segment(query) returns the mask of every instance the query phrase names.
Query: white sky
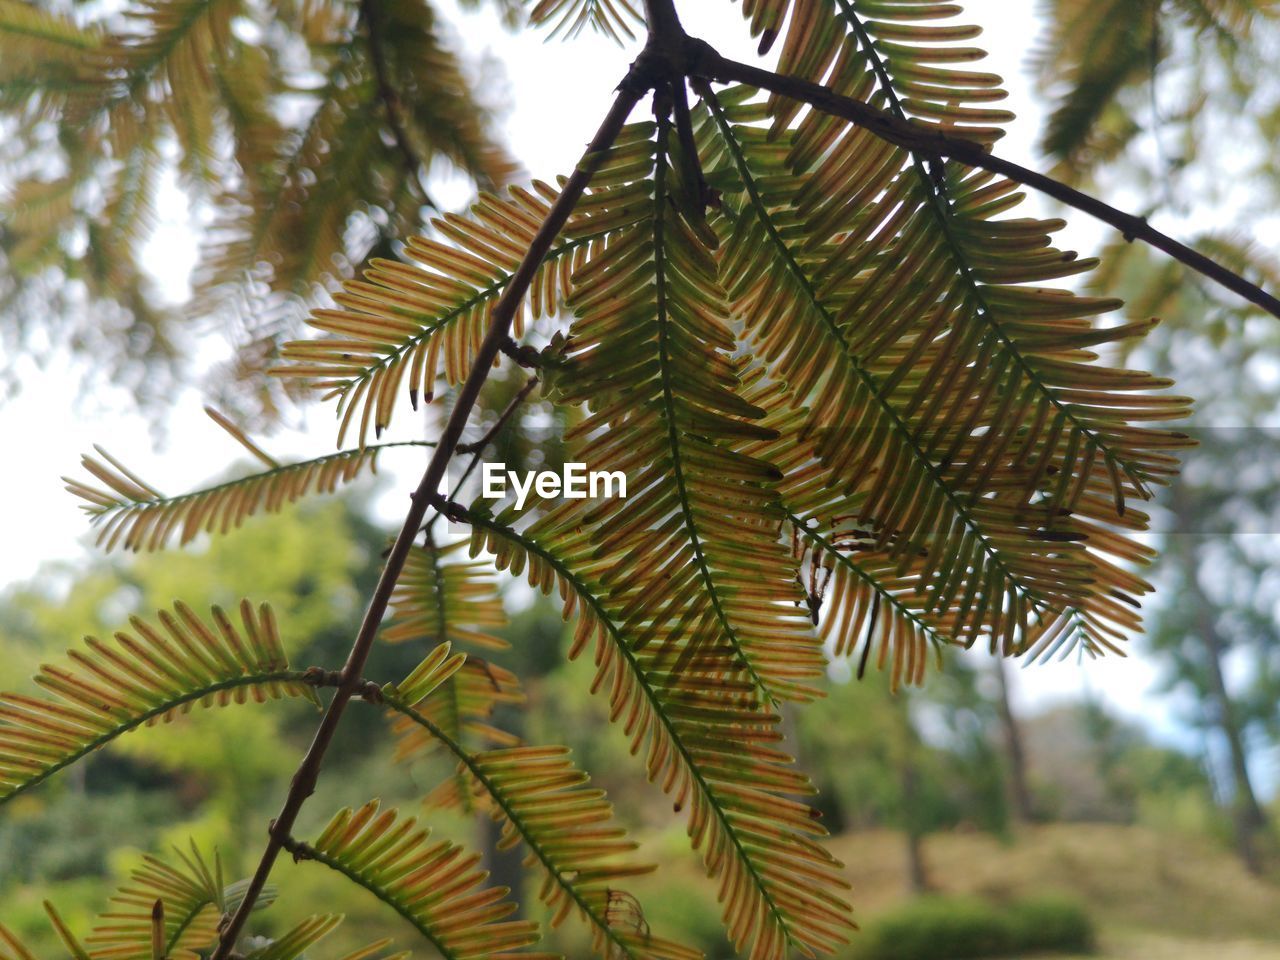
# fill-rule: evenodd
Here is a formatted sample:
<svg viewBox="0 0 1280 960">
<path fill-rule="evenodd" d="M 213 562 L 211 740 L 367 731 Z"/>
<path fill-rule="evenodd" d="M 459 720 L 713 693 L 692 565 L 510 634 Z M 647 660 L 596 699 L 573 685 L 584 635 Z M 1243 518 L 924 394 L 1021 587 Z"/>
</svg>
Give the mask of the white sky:
<svg viewBox="0 0 1280 960">
<path fill-rule="evenodd" d="M 5 541 L 0 553 L 0 585 L 31 579 L 42 561 L 91 557 L 84 520 L 74 499 L 62 490 L 59 475 L 77 473 L 79 456 L 97 442 L 165 492 L 178 492 L 204 480 L 240 454 L 238 446 L 200 413 L 202 398 L 191 389 L 177 397 L 163 448 L 119 392 L 105 392 L 88 401 L 76 397 L 76 371 L 65 360 L 26 374 L 20 395 L 0 404 L 0 435 L 11 458 L 6 465 L 0 502 L 0 527 Z M 549 179 L 572 168 L 611 101 L 611 89 L 635 54 L 589 33 L 569 43 L 544 43 L 542 34 L 505 32 L 487 11 L 461 16 L 452 0 L 442 2 L 463 34 L 469 53 L 489 53 L 507 69 L 510 103 L 505 132 L 513 153 L 533 176 Z M 1154 669 L 1138 651 L 1127 659 L 1113 658 L 1079 667 L 1075 662 L 1037 666 L 1016 675 L 1018 698 L 1026 709 L 1080 694 L 1085 686 L 1128 716 L 1140 719 L 1167 736 L 1176 732 L 1168 701 L 1153 696 Z M 987 30 L 978 42 L 994 53 L 985 68 L 1003 74 L 1012 89 L 1008 105 L 1019 117 L 999 147 L 1001 155 L 1035 165 L 1033 142 L 1043 112 L 1029 96 L 1023 65 L 1038 35 L 1034 3 L 1005 0 L 968 0 L 969 17 Z M 161 222 L 148 252 L 148 265 L 174 297 L 182 297 L 195 253 L 182 202 L 175 192 L 162 204 Z M 686 28 L 737 59 L 754 59 L 754 48 L 736 8 L 725 0 L 683 0 L 680 6 Z M 317 406 L 308 413 L 309 434 L 285 433 L 264 444 L 275 455 L 315 455 L 333 448 L 332 409 Z M 391 528 L 421 465 L 411 454 L 405 462 L 414 469 L 393 473 L 391 456 L 382 461 L 396 480 L 378 511 Z M 1105 232 L 1083 223 L 1061 241 L 1091 253 Z M 464 203 L 466 198 L 443 188 L 432 192 L 445 203 Z M 401 416 L 401 429 L 417 426 L 413 418 Z"/>
</svg>

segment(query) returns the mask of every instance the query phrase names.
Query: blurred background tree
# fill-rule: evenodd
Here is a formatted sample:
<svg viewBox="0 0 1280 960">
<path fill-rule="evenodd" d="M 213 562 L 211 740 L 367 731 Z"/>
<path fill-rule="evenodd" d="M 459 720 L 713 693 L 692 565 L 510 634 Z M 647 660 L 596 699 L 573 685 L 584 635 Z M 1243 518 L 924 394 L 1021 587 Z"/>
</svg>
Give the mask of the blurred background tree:
<svg viewBox="0 0 1280 960">
<path fill-rule="evenodd" d="M 134 389 L 143 402 L 161 397 L 192 374 L 183 364 L 198 335 L 217 331 L 231 340 L 233 360 L 208 381 L 238 383 L 221 398 L 248 414 L 272 413 L 279 398 L 257 386 L 249 395 L 247 374 L 273 360 L 275 346 L 318 300 L 371 256 L 392 254 L 395 242 L 423 229 L 425 215 L 437 209 L 426 187 L 427 176 L 466 178 L 484 189 L 502 185 L 518 170 L 495 131 L 499 81 L 492 67 L 467 63 L 434 6 L 424 0 L 283 0 L 158 0 L 146 3 L 4 2 L 0 2 L 0 170 L 7 187 L 0 209 L 0 309 L 10 372 L 13 356 L 67 349 L 93 358 L 93 372 Z M 144 263 L 159 193 L 180 191 L 200 232 L 199 266 L 184 297 L 184 278 L 151 276 Z M 491 0 L 511 19 L 518 12 L 518 0 Z"/>
<path fill-rule="evenodd" d="M 1276 834 L 1260 799 L 1256 768 L 1280 749 L 1275 733 L 1280 714 L 1275 570 L 1280 516 L 1275 412 L 1280 401 L 1280 332 L 1273 321 L 1130 244 L 1113 245 L 1094 281 L 1098 289 L 1125 298 L 1130 317 L 1159 317 L 1163 322 L 1139 349 L 1137 361 L 1200 398 L 1188 430 L 1201 442 L 1179 485 L 1158 510 L 1161 554 L 1156 574 L 1162 593 L 1144 643 L 1164 672 L 1166 688 L 1184 698 L 1184 721 L 1207 736 L 1206 754 L 1222 806 L 1229 812 L 1239 856 L 1254 874 L 1275 866 Z M 1192 244 L 1274 289 L 1280 275 L 1273 253 L 1248 238 L 1275 234 L 1258 199 L 1280 197 L 1280 174 L 1273 148 L 1280 111 L 1280 89 L 1253 81 L 1266 73 L 1280 44 L 1280 5 L 1268 0 L 1141 0 L 1054 0 L 1044 5 L 1051 25 L 1036 62 L 1043 91 L 1056 102 L 1040 144 L 1064 176 L 1136 196 L 1152 222 L 1175 224 Z"/>
</svg>

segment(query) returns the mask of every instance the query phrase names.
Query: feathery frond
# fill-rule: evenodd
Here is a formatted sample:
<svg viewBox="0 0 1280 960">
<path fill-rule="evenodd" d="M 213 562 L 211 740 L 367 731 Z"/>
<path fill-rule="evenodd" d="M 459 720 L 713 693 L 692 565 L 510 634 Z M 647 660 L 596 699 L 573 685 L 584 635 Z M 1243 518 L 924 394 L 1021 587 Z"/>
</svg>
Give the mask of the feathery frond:
<svg viewBox="0 0 1280 960">
<path fill-rule="evenodd" d="M 268 468 L 263 471 L 175 496 L 166 496 L 137 476 L 99 446 L 94 447 L 99 457 L 82 456 L 82 467 L 105 486 L 101 487 L 63 476 L 68 491 L 86 502 L 81 507 L 99 530 L 95 542 L 109 552 L 117 547 L 134 552 L 163 550 L 176 537 L 179 546 L 186 546 L 202 533 L 225 534 L 241 527 L 246 520 L 260 513 L 275 514 L 310 494 L 328 494 L 366 474 L 376 474 L 378 457 L 384 449 L 404 447 L 430 447 L 431 443 L 412 441 L 382 444 L 343 451 L 286 465 L 274 461 L 229 422 L 211 411 L 215 419 Z"/>
<path fill-rule="evenodd" d="M 600 553 L 611 561 L 604 580 L 623 613 L 624 630 L 639 628 L 640 643 L 678 643 L 691 633 L 691 648 L 729 646 L 738 669 L 763 697 L 804 700 L 817 695 L 811 683 L 824 672 L 821 652 L 804 617 L 797 613 L 793 564 L 779 538 L 775 467 L 733 449 L 740 438 L 771 439 L 776 435 L 756 423 L 765 411 L 743 400 L 731 354 L 735 347 L 728 300 L 721 288 L 705 225 L 693 225 L 677 212 L 676 204 L 686 193 L 670 127 L 665 119 L 624 132 L 615 149 L 634 157 L 634 176 L 650 190 L 650 217 L 610 238 L 606 254 L 576 270 L 569 302 L 577 317 L 570 331 L 568 359 L 558 381 L 565 400 L 588 403 L 593 413 L 571 431 L 575 459 L 628 475 L 629 496 L 590 515 Z"/>
<path fill-rule="evenodd" d="M 392 617 L 381 636 L 390 643 L 418 641 L 447 650 L 451 640 L 490 650 L 508 648 L 507 642 L 488 631 L 507 622 L 491 565 L 456 557 L 468 544 L 462 540 L 440 547 L 428 533 L 426 545 L 411 550 L 391 598 Z M 488 722 L 499 704 L 523 703 L 524 697 L 517 677 L 496 664 L 470 658 L 431 695 L 417 706 L 452 739 L 461 743 L 475 738 L 485 742 L 512 746 L 519 740 Z M 401 717 L 392 726 L 398 740 L 396 758 L 403 760 L 429 751 L 435 742 L 418 726 Z M 427 799 L 433 805 L 458 805 L 470 809 L 470 792 L 460 774 L 452 783 L 444 784 Z"/>
<path fill-rule="evenodd" d="M 467 76 L 467 66 L 457 52 L 446 43 L 435 6 L 420 0 L 386 0 L 375 7 L 361 7 L 375 81 L 388 85 L 381 90 L 384 112 L 398 114 L 403 130 L 414 159 L 429 166 L 437 158 L 447 159 L 456 170 L 471 175 L 481 190 L 493 191 L 508 184 L 520 173 L 520 167 L 495 136 L 492 111 L 486 101 L 478 96 Z M 376 11 L 376 24 L 368 15 Z"/>
<path fill-rule="evenodd" d="M 5 259 L 15 287 L 33 300 L 48 299 L 43 282 L 54 269 L 78 292 L 82 283 L 99 330 L 90 343 L 124 350 L 102 333 L 98 311 L 111 304 L 157 332 L 151 344 L 128 347 L 148 362 L 148 372 L 177 365 L 166 331 L 185 315 L 220 321 L 249 348 L 294 334 L 302 313 L 376 252 L 383 252 L 421 228 L 427 173 L 443 161 L 483 189 L 502 187 L 519 171 L 495 131 L 495 112 L 442 27 L 434 4 L 415 0 L 383 0 L 375 4 L 252 4 L 237 0 L 138 0 L 105 6 L 82 3 L 66 14 L 35 4 L 0 1 L 0 107 L 22 163 L 3 206 Z M 141 260 L 163 174 L 175 164 L 188 197 L 213 207 L 190 310 L 179 312 L 160 300 Z M 73 348 L 90 351 L 88 336 L 67 336 Z"/>
<path fill-rule="evenodd" d="M 1052 248 L 1049 238 L 1060 222 L 991 219 L 1020 200 L 1010 184 L 952 165 L 945 171 L 820 114 L 808 114 L 792 129 L 745 91 L 730 91 L 711 106 L 698 134 L 727 196 L 731 233 L 723 248 L 723 274 L 734 279 L 731 293 L 761 354 L 812 414 L 804 432 L 818 435 L 818 457 L 830 472 L 828 481 L 855 502 L 850 514 L 876 531 L 877 544 L 899 560 L 924 549 L 917 585 L 934 615 L 956 609 L 961 633 L 1001 635 L 1004 650 L 1023 649 L 1041 625 L 1079 609 L 1077 639 L 1096 650 L 1111 646 L 1119 627 L 1133 624 L 1129 598 L 1148 589 L 1137 578 L 1112 576 L 1113 566 L 1090 547 L 1125 556 L 1133 551 L 1102 528 L 1125 526 L 1126 500 L 1146 498 L 1177 469 L 1170 452 L 1188 444 L 1187 438 L 1144 425 L 1186 415 L 1188 400 L 1147 394 L 1170 384 L 1147 374 L 1099 367 L 1092 348 L 1144 334 L 1150 322 L 1103 328 L 1091 320 L 1119 303 L 1031 285 L 1085 271 L 1096 263 Z M 833 68 L 836 88 L 869 97 L 886 75 L 874 49 L 860 53 L 856 17 L 844 56 Z M 878 93 L 905 111 L 891 83 Z M 772 133 L 755 125 L 773 115 Z"/>
<path fill-rule="evenodd" d="M 1280 17 L 1280 8 L 1268 0 L 1128 0 L 1042 0 L 1044 35 L 1032 53 L 1031 67 L 1056 102 L 1041 135 L 1041 147 L 1056 163 L 1052 173 L 1066 180 L 1084 180 L 1100 166 L 1118 159 L 1144 131 L 1179 147 L 1161 176 L 1193 159 L 1201 144 L 1211 140 L 1207 129 L 1191 129 L 1199 117 L 1220 111 L 1247 110 L 1247 85 L 1265 54 L 1254 30 L 1260 22 Z M 1165 82 L 1166 77 L 1187 72 L 1197 75 L 1199 82 L 1181 91 L 1181 84 Z M 1202 109 L 1206 94 L 1217 99 L 1217 110 Z"/>
<path fill-rule="evenodd" d="M 422 641 L 431 645 L 454 640 L 484 649 L 506 649 L 510 644 L 490 631 L 506 625 L 507 621 L 492 566 L 484 562 L 458 557 L 466 551 L 467 541 L 461 540 L 440 546 L 431 539 L 426 545 L 413 547 L 391 597 L 392 617 L 382 635 L 387 642 Z"/>
<path fill-rule="evenodd" d="M 399 685 L 386 685 L 384 692 L 393 702 L 413 711 L 411 716 L 402 709 L 392 722 L 392 729 L 397 738 L 396 760 L 403 761 L 433 752 L 445 744 L 462 744 L 472 739 L 488 744 L 515 746 L 520 740 L 489 722 L 499 704 L 523 704 L 524 696 L 517 677 L 498 665 L 458 654 L 448 657 L 452 645 L 446 642 L 437 646 L 410 676 Z M 460 770 L 455 778 L 439 786 L 423 801 L 429 807 L 458 807 L 471 810 L 472 791 Z"/>
<path fill-rule="evenodd" d="M 350 276 L 371 251 L 385 250 L 392 240 L 403 240 L 421 225 L 421 210 L 431 202 L 422 185 L 429 167 L 442 158 L 489 190 L 507 183 L 518 168 L 492 132 L 492 113 L 474 93 L 458 54 L 443 41 L 433 5 L 410 0 L 334 7 L 323 16 L 310 19 L 302 28 L 314 35 L 315 71 L 325 79 L 311 94 L 312 111 L 302 126 L 285 131 L 264 130 L 268 141 L 255 149 L 243 179 L 218 198 L 219 222 L 203 255 L 196 288 L 205 309 L 216 309 L 243 293 L 247 280 L 265 280 L 269 302 L 299 298 L 304 305 L 315 305 L 317 291 Z M 282 333 L 290 324 L 264 325 L 259 321 L 251 332 L 256 337 Z M 352 216 L 375 210 L 379 215 L 362 217 L 362 231 L 352 232 Z"/>
<path fill-rule="evenodd" d="M 1040 137 L 1043 150 L 1058 163 L 1058 171 L 1078 176 L 1129 143 L 1141 130 L 1117 100 L 1119 93 L 1134 84 L 1154 82 L 1154 74 L 1163 55 L 1160 30 L 1161 4 L 1147 0 L 1088 0 L 1053 0 L 1047 4 L 1050 34 L 1038 47 L 1032 64 L 1041 75 L 1067 76 L 1069 87 L 1059 96 Z"/>
<path fill-rule="evenodd" d="M 0 10 L 0 104 L 39 116 L 46 115 L 62 105 L 68 97 L 93 90 L 94 70 L 102 66 L 103 38 L 101 31 L 93 27 L 82 27 L 63 14 L 20 0 L 1 0 Z"/>
<path fill-rule="evenodd" d="M 256 610 L 246 599 L 240 603 L 240 628 L 218 607 L 212 608 L 212 627 L 179 601 L 172 612 L 157 612 L 162 632 L 138 617 L 130 618 L 131 632 L 116 632 L 113 644 L 87 636 L 84 649 L 70 650 L 68 665 L 43 665 L 34 681 L 49 694 L 42 698 L 0 691 L 0 804 L 5 803 L 117 737 L 141 726 L 168 721 L 193 709 L 298 696 L 318 703 L 314 689 L 306 683 L 302 674 L 290 670 L 270 608 L 264 604 Z"/>
<path fill-rule="evenodd" d="M 498 704 L 523 704 L 524 698 L 517 676 L 495 664 L 468 658 L 455 675 L 448 679 L 433 697 L 417 706 L 420 713 L 455 740 L 473 737 L 483 742 L 513 746 L 519 739 L 489 723 Z M 393 724 L 393 731 L 397 736 L 396 759 L 403 760 L 429 752 L 438 745 L 433 738 L 424 734 L 418 725 L 399 717 Z M 439 806 L 466 805 L 470 794 L 463 789 L 439 790 L 428 799 L 429 804 Z"/>
<path fill-rule="evenodd" d="M 594 643 L 595 691 L 608 690 L 611 720 L 622 723 L 634 753 L 644 752 L 647 776 L 673 798 L 675 810 L 689 809 L 689 835 L 718 883 L 731 941 L 740 948 L 750 943 L 751 960 L 781 960 L 790 944 L 802 951 L 831 951 L 847 941 L 850 908 L 837 893 L 849 887 L 839 873 L 840 865 L 814 838 L 825 834 L 816 811 L 791 797 L 813 793 L 808 781 L 777 746 L 781 738 L 778 715 L 758 705 L 752 685 L 735 669 L 736 652 L 719 645 L 696 644 L 678 633 L 662 644 L 642 642 L 641 627 L 625 633 L 608 588 L 601 582 L 614 561 L 600 557 L 578 501 L 567 501 L 522 533 L 511 526 L 514 510 L 495 518 L 473 510 L 466 517 L 473 527 L 473 550 L 489 549 L 500 568 L 522 574 L 543 593 L 560 592 L 566 619 L 576 616 L 572 659 Z"/>
<path fill-rule="evenodd" d="M 486 874 L 477 868 L 480 858 L 447 841 L 430 842 L 430 830 L 418 826 L 416 818 L 400 819 L 395 809 L 379 813 L 380 804 L 375 799 L 356 811 L 347 808 L 337 813 L 313 844 L 288 843 L 295 856 L 322 864 L 354 881 L 405 919 L 434 946 L 445 960 L 467 960 L 471 958 L 539 960 L 553 960 L 552 955 L 524 951 L 539 939 L 537 925 L 531 921 L 505 920 L 517 907 L 505 898 L 509 890 L 503 887 L 482 887 Z"/>
<path fill-rule="evenodd" d="M 549 37 L 573 38 L 588 27 L 618 42 L 635 39 L 635 28 L 644 26 L 645 19 L 637 0 L 539 0 L 529 15 L 530 22 L 536 26 L 553 25 Z"/>
<path fill-rule="evenodd" d="M 197 960 L 200 952 L 216 943 L 218 921 L 225 903 L 221 863 L 215 854 L 212 869 L 193 843 L 190 855 L 175 849 L 182 866 L 173 866 L 151 855 L 144 855 L 144 864 L 132 873 L 130 881 L 112 897 L 113 909 L 98 918 L 91 934 L 84 938 L 91 960 L 152 960 L 156 956 L 178 960 Z"/>
<path fill-rule="evenodd" d="M 242 9 L 242 0 L 149 0 L 125 11 L 130 29 L 113 37 L 108 52 L 113 67 L 126 76 L 125 87 L 103 104 L 116 117 L 120 109 L 128 109 L 128 101 L 146 92 L 159 103 L 180 143 L 183 172 L 196 182 L 213 182 L 215 104 L 211 79 L 215 62 L 223 56 L 230 44 L 232 20 Z"/>
<path fill-rule="evenodd" d="M 842 93 L 884 105 L 890 104 L 914 120 L 971 139 L 990 143 L 1003 135 L 999 125 L 1012 118 L 1011 113 L 989 106 L 1005 97 L 999 76 L 953 67 L 981 60 L 986 55 L 978 48 L 962 45 L 981 34 L 978 26 L 946 22 L 963 11 L 957 3 L 879 2 L 875 0 L 837 0 L 833 3 L 812 3 L 801 0 L 742 0 L 743 11 L 763 53 L 782 38 L 777 71 L 828 85 Z M 801 105 L 774 96 L 769 102 L 779 130 L 801 113 Z"/>
<path fill-rule="evenodd" d="M 652 868 L 617 860 L 636 849 L 621 827 L 609 826 L 613 810 L 601 790 L 587 787 L 587 776 L 572 765 L 567 748 L 515 746 L 473 753 L 429 714 L 444 685 L 458 680 L 460 672 L 441 680 L 436 677 L 448 669 L 445 652 L 438 648 L 423 666 L 430 679 L 423 683 L 421 666 L 404 685 L 383 687 L 383 704 L 398 714 L 397 729 L 416 736 L 418 743 L 444 747 L 456 757 L 463 796 L 483 803 L 503 828 L 500 849 L 524 842 L 528 850 L 525 866 L 538 868 L 544 877 L 539 897 L 552 911 L 551 926 L 558 926 L 570 913 L 577 913 L 591 928 L 595 953 L 605 958 L 622 957 L 638 960 L 695 960 L 701 953 L 653 936 L 637 923 L 620 924 L 612 905 L 626 894 L 615 885 L 628 877 L 650 872 Z M 409 738 L 401 737 L 402 754 Z"/>
<path fill-rule="evenodd" d="M 409 240 L 404 253 L 417 264 L 374 259 L 360 281 L 349 281 L 335 297 L 340 309 L 315 311 L 308 323 L 331 338 L 288 342 L 283 349 L 284 364 L 272 371 L 279 376 L 305 379 L 327 399 L 338 398 L 339 446 L 359 413 L 357 431 L 362 447 L 371 427 L 377 435 L 389 424 L 402 389 L 407 390 L 412 407 L 433 399 L 440 376 L 448 386 L 459 383 L 468 373 L 492 311 L 555 198 L 555 189 L 537 182 L 532 190 L 512 189 L 507 199 L 484 195 L 466 217 L 448 215 L 433 224 L 449 244 L 417 236 Z M 565 297 L 572 269 L 582 263 L 590 247 L 634 220 L 636 214 L 617 191 L 602 191 L 598 200 L 586 199 L 542 264 L 513 325 L 516 338 L 522 336 L 525 311 L 535 319 L 556 314 Z M 608 211 L 597 211 L 607 201 Z"/>
</svg>

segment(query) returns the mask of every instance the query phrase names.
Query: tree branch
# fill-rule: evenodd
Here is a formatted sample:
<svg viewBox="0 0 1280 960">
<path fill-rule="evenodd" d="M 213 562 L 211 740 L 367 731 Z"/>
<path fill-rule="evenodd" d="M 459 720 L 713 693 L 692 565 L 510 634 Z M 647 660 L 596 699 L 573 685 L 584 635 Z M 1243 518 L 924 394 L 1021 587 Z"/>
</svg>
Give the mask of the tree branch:
<svg viewBox="0 0 1280 960">
<path fill-rule="evenodd" d="M 686 36 L 678 16 L 673 0 L 645 0 L 646 21 L 651 43 L 655 41 L 661 43 Z"/>
<path fill-rule="evenodd" d="M 465 455 L 480 454 L 492 441 L 519 407 L 540 382 L 536 375 L 529 378 L 500 414 L 496 421 L 478 441 L 458 445 L 457 452 Z"/>
<path fill-rule="evenodd" d="M 294 776 L 280 812 L 269 827 L 269 841 L 237 911 L 223 924 L 212 960 L 227 960 L 307 799 L 314 791 L 320 768 L 348 703 L 363 690 L 362 673 L 393 591 L 428 508 L 438 497 L 437 489 L 456 450 L 467 421 L 510 328 L 514 316 L 539 267 L 633 109 L 649 86 L 635 65 L 622 82 L 612 106 L 573 174 L 569 177 L 491 315 L 490 324 L 428 466 L 412 498 L 412 504 L 390 552 L 339 679 L 339 683 L 308 750 Z"/>
<path fill-rule="evenodd" d="M 806 104 L 865 129 L 881 139 L 928 158 L 949 158 L 964 164 L 996 173 L 1043 193 L 1118 229 L 1127 241 L 1141 240 L 1231 291 L 1280 319 L 1280 299 L 1193 249 L 1149 225 L 1145 219 L 1120 210 L 1052 178 L 992 154 L 979 143 L 900 118 L 858 100 L 842 96 L 818 84 L 727 59 L 701 40 L 691 40 L 691 74 L 705 79 L 751 85 Z"/>
<path fill-rule="evenodd" d="M 529 378 L 500 414 L 496 421 L 479 440 L 473 443 L 459 444 L 456 452 L 465 455 L 471 455 L 472 458 L 449 494 L 448 501 L 452 504 L 468 478 L 474 471 L 484 451 L 540 382 L 538 376 L 534 375 Z M 424 526 L 424 532 L 430 538 L 432 527 L 445 512 L 439 509 Z"/>
<path fill-rule="evenodd" d="M 503 341 L 500 348 L 503 353 L 519 365 L 528 369 L 535 369 L 541 366 L 541 354 L 537 349 L 526 344 L 520 344 L 508 335 Z"/>
</svg>

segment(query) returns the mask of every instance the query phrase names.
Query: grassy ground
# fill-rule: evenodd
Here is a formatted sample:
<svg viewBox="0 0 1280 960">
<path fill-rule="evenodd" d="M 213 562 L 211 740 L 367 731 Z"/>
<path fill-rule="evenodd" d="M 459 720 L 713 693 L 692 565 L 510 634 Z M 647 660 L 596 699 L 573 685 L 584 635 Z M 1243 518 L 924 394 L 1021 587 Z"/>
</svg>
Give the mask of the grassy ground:
<svg viewBox="0 0 1280 960">
<path fill-rule="evenodd" d="M 1068 895 L 1084 903 L 1100 927 L 1102 956 L 1110 960 L 1280 960 L 1280 883 L 1260 881 L 1243 870 L 1229 852 L 1207 840 L 1158 833 L 1140 827 L 1068 824 L 1025 829 L 1011 844 L 980 834 L 949 834 L 930 838 L 925 848 L 929 869 L 939 892 L 974 894 L 999 900 L 1047 891 Z M 891 833 L 847 835 L 835 841 L 836 852 L 848 865 L 859 915 L 866 918 L 907 897 L 901 838 Z"/>
<path fill-rule="evenodd" d="M 1280 943 L 1255 940 L 1210 941 L 1152 935 L 1104 939 L 1100 953 L 1080 960 L 1280 960 Z"/>
</svg>

